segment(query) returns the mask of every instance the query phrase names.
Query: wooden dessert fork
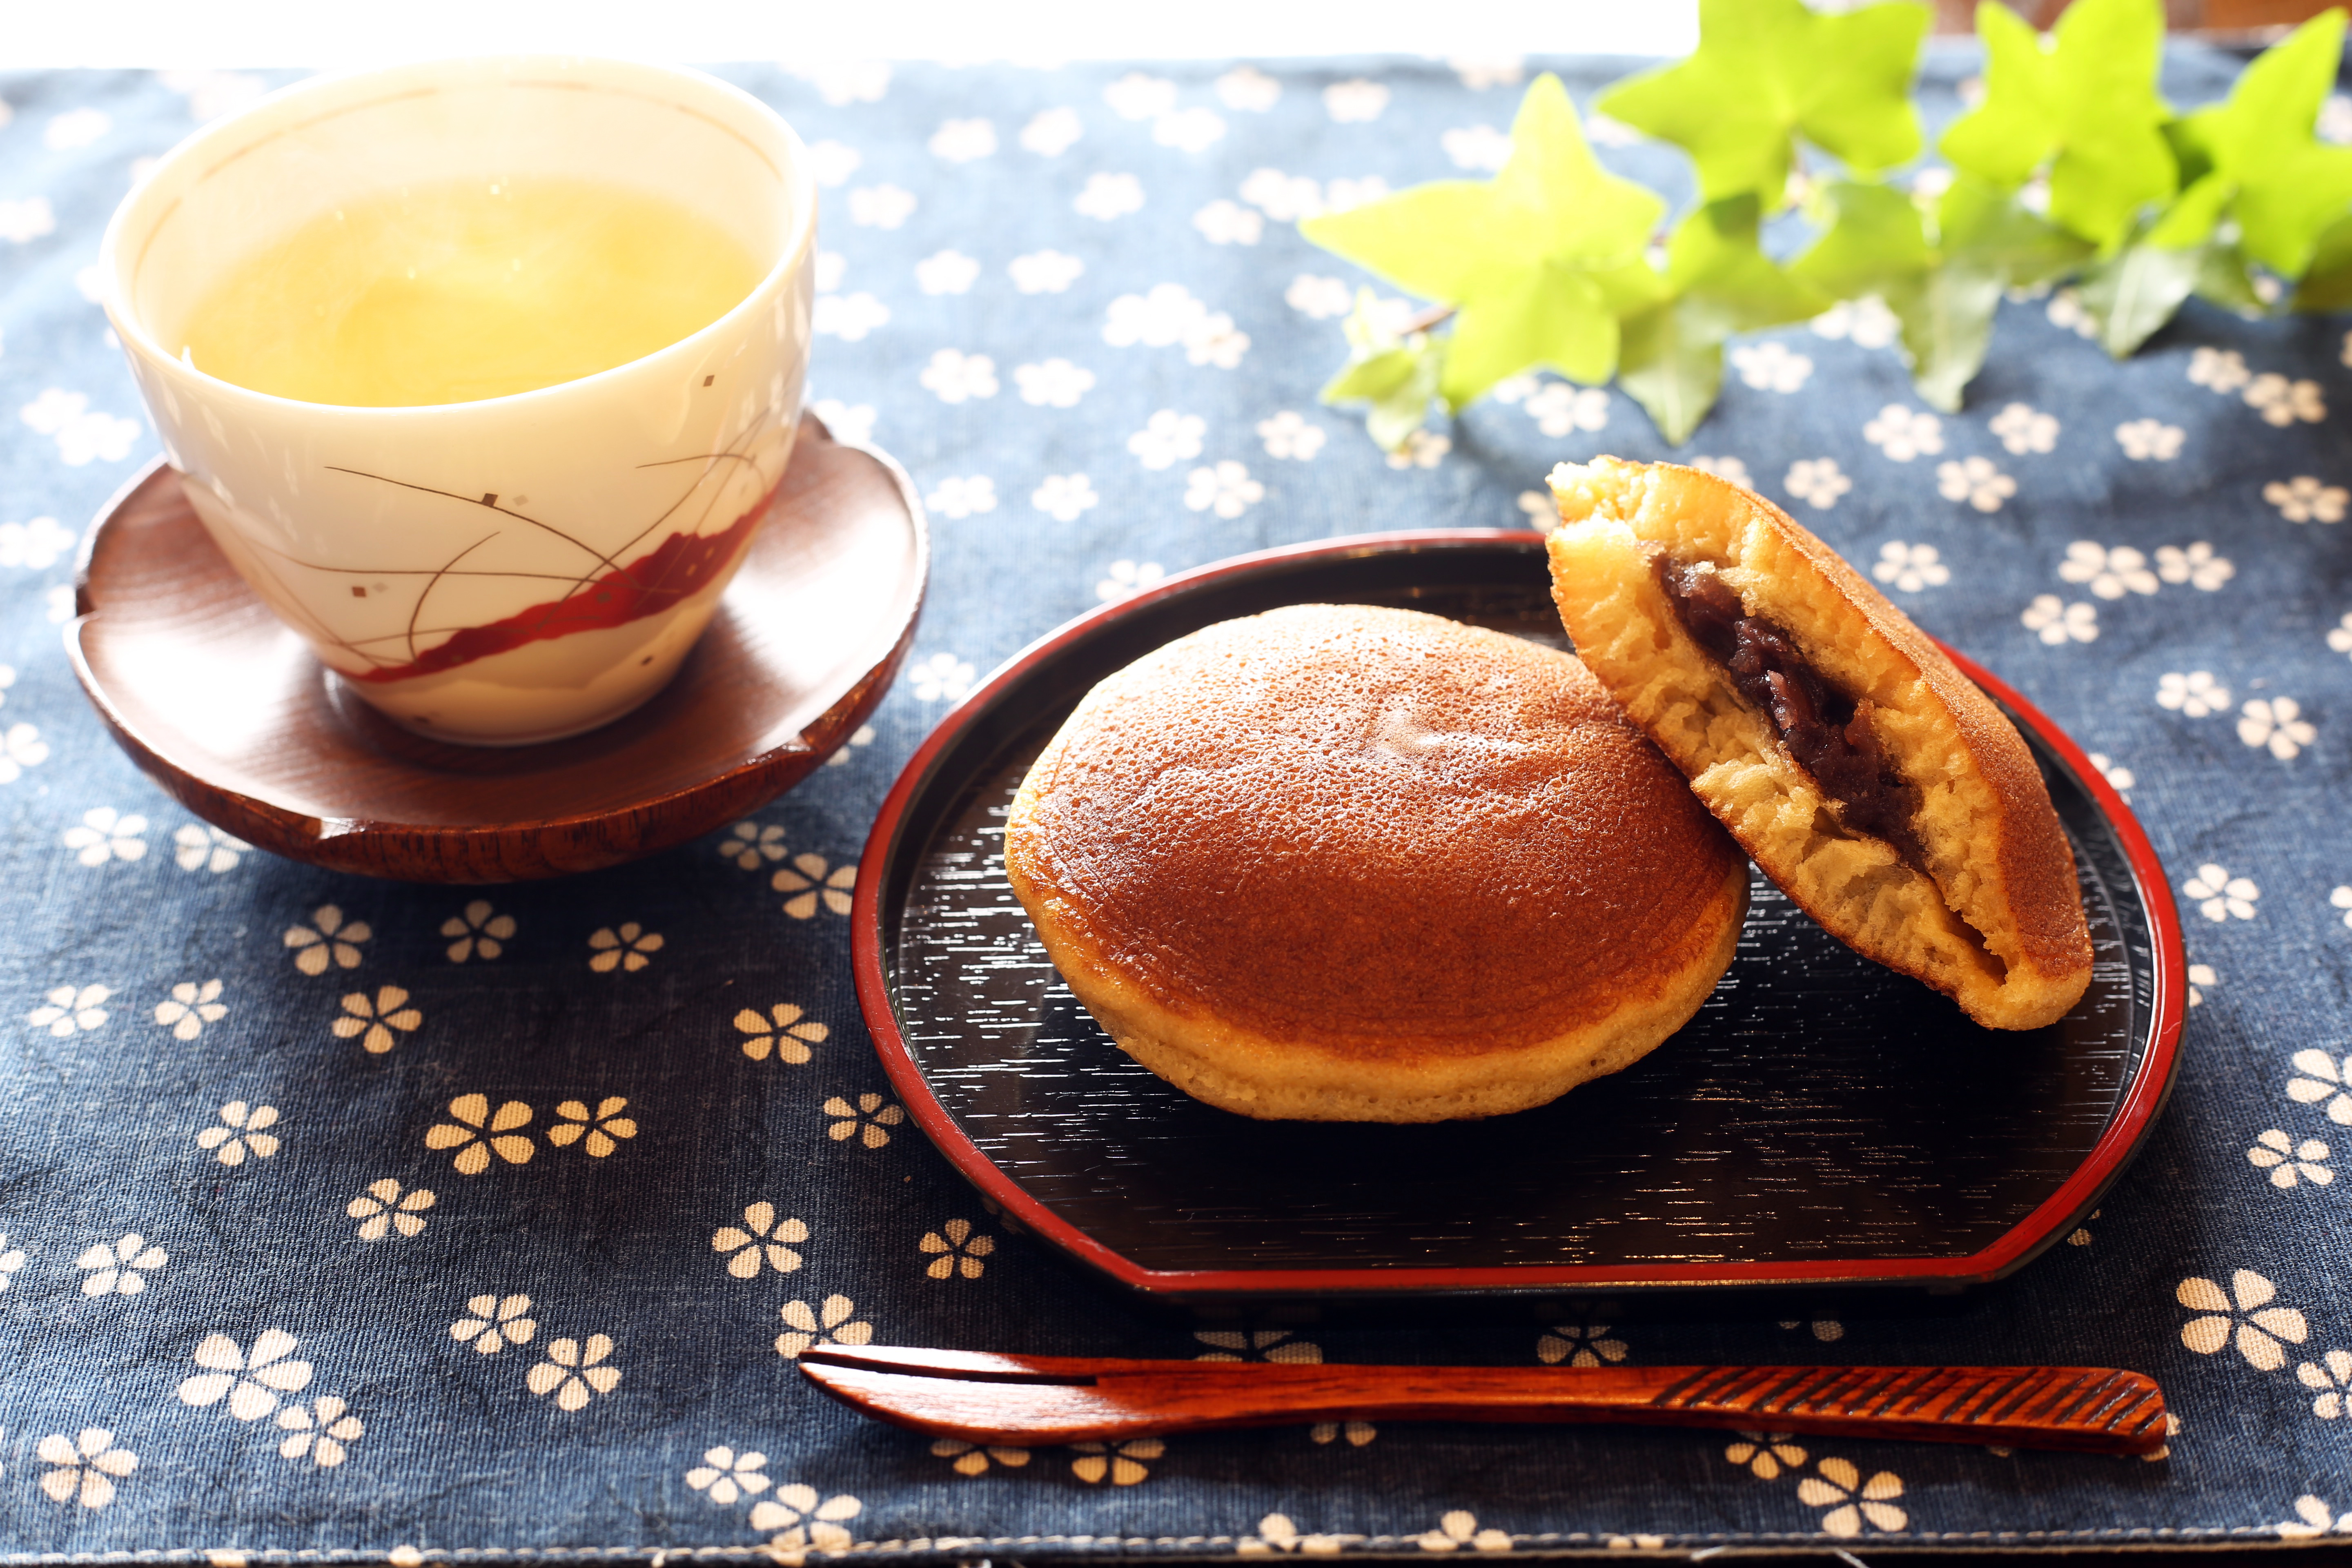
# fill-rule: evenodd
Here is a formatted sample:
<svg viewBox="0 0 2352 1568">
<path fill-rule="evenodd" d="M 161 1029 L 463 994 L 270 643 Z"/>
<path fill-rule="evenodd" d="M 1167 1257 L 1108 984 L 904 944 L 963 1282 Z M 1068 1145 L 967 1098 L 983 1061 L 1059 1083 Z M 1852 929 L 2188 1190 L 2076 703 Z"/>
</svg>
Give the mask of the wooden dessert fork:
<svg viewBox="0 0 2352 1568">
<path fill-rule="evenodd" d="M 1215 1428 L 1357 1419 L 1612 1423 L 1714 1427 L 2118 1453 L 2152 1453 L 2166 1442 L 2163 1394 L 2151 1378 L 2135 1372 L 2085 1367 L 1453 1367 L 1216 1363 L 1012 1355 L 905 1347 L 818 1345 L 797 1358 L 804 1377 L 863 1415 L 914 1430 L 984 1445 L 1041 1445 L 1121 1439 Z"/>
</svg>

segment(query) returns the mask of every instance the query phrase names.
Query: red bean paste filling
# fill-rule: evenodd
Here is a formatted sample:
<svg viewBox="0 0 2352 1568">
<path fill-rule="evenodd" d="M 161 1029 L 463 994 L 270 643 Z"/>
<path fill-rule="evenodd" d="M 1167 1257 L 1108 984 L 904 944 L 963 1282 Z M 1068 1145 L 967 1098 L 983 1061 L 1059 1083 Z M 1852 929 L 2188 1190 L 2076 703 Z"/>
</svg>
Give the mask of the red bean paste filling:
<svg viewBox="0 0 2352 1568">
<path fill-rule="evenodd" d="M 1919 792 L 1901 777 L 1873 731 L 1870 701 L 1857 700 L 1811 668 L 1783 627 L 1767 618 L 1748 615 L 1738 595 L 1706 563 L 1676 565 L 1661 551 L 1654 555 L 1654 567 L 1685 631 L 1726 669 L 1738 691 L 1769 718 L 1789 752 L 1841 806 L 1843 826 L 1885 839 L 1913 868 L 1925 870 L 1925 852 L 1912 823 L 1919 805 Z"/>
</svg>

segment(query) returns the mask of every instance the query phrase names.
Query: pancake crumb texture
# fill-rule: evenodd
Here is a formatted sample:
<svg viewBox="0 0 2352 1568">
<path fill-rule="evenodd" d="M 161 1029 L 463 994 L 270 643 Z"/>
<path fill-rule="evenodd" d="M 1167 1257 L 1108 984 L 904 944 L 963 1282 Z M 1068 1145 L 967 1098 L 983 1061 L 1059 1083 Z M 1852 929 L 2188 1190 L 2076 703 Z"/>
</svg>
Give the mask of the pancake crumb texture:
<svg viewBox="0 0 2352 1568">
<path fill-rule="evenodd" d="M 1764 500 L 1697 469 L 1601 459 L 1556 468 L 1550 479 L 1564 523 L 1549 542 L 1556 600 L 1584 662 L 1689 780 L 1695 793 L 1790 897 L 1853 949 L 1951 995 L 1979 1024 L 2014 1030 L 2053 1024 L 2078 1002 L 2090 981 L 2091 952 L 2073 856 L 2032 754 L 2007 718 L 1904 615 L 1816 537 Z M 1747 610 L 1788 630 L 1811 668 L 1862 704 L 1883 752 L 1916 793 L 1920 865 L 1908 864 L 1887 840 L 1855 827 L 1788 750 L 1769 716 L 1740 695 L 1726 668 L 1689 637 L 1653 565 L 1659 549 L 1675 567 L 1708 563 Z"/>
<path fill-rule="evenodd" d="M 1108 677 L 1085 699 L 1029 772 L 1006 821 L 1007 875 L 1072 990 L 1126 1051 L 1195 1098 L 1252 1117 L 1421 1122 L 1530 1108 L 1639 1058 L 1687 1020 L 1728 966 L 1748 901 L 1745 858 L 1573 655 L 1414 611 L 1301 605 L 1204 628 Z"/>
</svg>

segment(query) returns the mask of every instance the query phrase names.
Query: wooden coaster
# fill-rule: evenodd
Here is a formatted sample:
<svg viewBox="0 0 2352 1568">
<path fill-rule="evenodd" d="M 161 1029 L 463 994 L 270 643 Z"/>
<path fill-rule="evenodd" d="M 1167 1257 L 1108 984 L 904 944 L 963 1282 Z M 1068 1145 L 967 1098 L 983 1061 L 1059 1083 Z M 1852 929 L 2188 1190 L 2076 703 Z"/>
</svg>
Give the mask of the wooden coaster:
<svg viewBox="0 0 2352 1568">
<path fill-rule="evenodd" d="M 275 854 L 337 870 L 434 883 L 493 883 L 588 871 L 646 856 L 729 823 L 793 785 L 840 747 L 881 701 L 913 637 L 928 572 L 928 536 L 919 498 L 904 471 L 881 451 L 836 441 L 815 416 L 806 416 L 777 500 L 705 634 L 668 688 L 634 712 L 583 736 L 523 748 L 478 748 L 436 742 L 400 730 L 352 695 L 237 576 L 185 501 L 179 475 L 159 461 L 110 500 L 85 544 L 67 647 L 84 689 L 118 741 L 143 771 L 203 819 Z"/>
</svg>

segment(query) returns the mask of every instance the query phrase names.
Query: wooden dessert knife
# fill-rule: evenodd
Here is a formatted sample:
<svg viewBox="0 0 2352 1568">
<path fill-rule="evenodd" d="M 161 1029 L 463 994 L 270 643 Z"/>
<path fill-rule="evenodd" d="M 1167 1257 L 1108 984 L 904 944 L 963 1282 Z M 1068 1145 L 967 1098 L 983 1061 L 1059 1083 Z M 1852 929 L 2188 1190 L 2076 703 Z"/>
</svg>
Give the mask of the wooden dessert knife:
<svg viewBox="0 0 2352 1568">
<path fill-rule="evenodd" d="M 1803 1434 L 2140 1454 L 2162 1447 L 2168 1429 L 2162 1394 L 2151 1377 L 2126 1370 L 2078 1367 L 1451 1367 L 1230 1363 L 1028 1356 L 915 1348 L 825 1345 L 809 1348 L 797 1359 L 804 1377 L 863 1415 L 914 1430 L 987 1445 L 1040 1445 L 1122 1439 L 1216 1428 L 1346 1420 L 1612 1423 L 1756 1429 Z"/>
</svg>

